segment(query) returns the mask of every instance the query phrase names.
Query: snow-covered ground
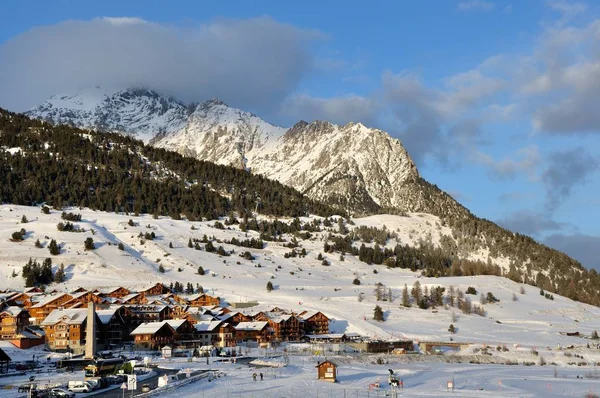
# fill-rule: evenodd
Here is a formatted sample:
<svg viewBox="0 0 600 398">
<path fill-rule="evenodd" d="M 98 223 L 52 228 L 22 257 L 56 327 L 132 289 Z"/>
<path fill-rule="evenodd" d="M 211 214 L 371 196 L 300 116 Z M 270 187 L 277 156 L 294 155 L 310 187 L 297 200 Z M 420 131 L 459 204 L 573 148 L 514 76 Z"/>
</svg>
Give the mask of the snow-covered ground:
<svg viewBox="0 0 600 398">
<path fill-rule="evenodd" d="M 587 344 L 590 340 L 558 334 L 577 331 L 587 336 L 600 327 L 600 309 L 555 295 L 553 300 L 545 299 L 536 288 L 524 285 L 525 294 L 520 293 L 521 285 L 504 278 L 492 276 L 427 278 L 411 271 L 366 264 L 349 254 L 341 261 L 338 254 L 323 254 L 331 265 L 323 266 L 316 256 L 323 251 L 324 236 L 330 232 L 317 233 L 309 240 L 300 240 L 300 246 L 308 251 L 307 257 L 283 258 L 291 250 L 277 242 L 268 242 L 263 250 L 249 249 L 216 242 L 215 246 L 223 245 L 226 250 L 235 250 L 235 254 L 225 257 L 187 247 L 189 238 L 215 237 L 221 241 L 235 237 L 241 240 L 260 236 L 256 231 L 241 232 L 235 225 L 222 230 L 214 227 L 214 222 L 196 222 L 128 215 L 73 209 L 67 211 L 82 214 L 82 221 L 75 224 L 87 232 L 58 232 L 56 226 L 61 220 L 60 211 L 52 210 L 50 215 L 42 214 L 37 207 L 1 205 L 0 214 L 0 289 L 23 289 L 24 281 L 20 274 L 29 257 L 40 260 L 51 256 L 55 269 L 62 263 L 66 266 L 67 282 L 50 287 L 66 292 L 77 287 L 126 286 L 133 288 L 159 282 L 189 282 L 201 284 L 207 293 L 219 296 L 226 302 L 259 301 L 261 308 L 279 307 L 290 310 L 320 310 L 332 319 L 330 326 L 332 333 L 353 332 L 384 339 L 405 337 L 422 341 L 449 340 L 448 325 L 453 322 L 458 331 L 453 337 L 457 341 L 511 346 L 515 344 L 537 348 Z M 499 303 L 483 305 L 488 316 L 464 315 L 458 309 L 440 307 L 428 310 L 401 307 L 401 294 L 405 283 L 410 289 L 417 280 L 423 287 L 444 286 L 447 292 L 450 284 L 465 291 L 470 285 L 477 290 L 478 295 L 466 295 L 479 305 L 480 294 L 490 292 L 499 299 Z M 410 217 L 390 216 L 355 220 L 356 225 L 386 225 L 390 231 L 417 230 L 423 235 L 437 231 L 435 220 L 428 220 L 430 230 L 422 217 L 411 215 Z M 375 301 L 374 288 L 379 281 L 392 290 L 393 301 Z M 54 237 L 61 247 L 61 255 L 50 256 L 47 245 Z M 375 305 L 381 306 L 385 314 L 385 323 L 372 320 Z M 28 232 L 23 242 L 11 242 L 11 235 L 22 228 Z M 85 252 L 83 242 L 88 236 L 93 238 L 97 249 Z M 139 233 L 154 232 L 157 238 L 140 243 Z M 239 254 L 248 250 L 256 257 L 253 261 L 242 258 Z M 269 293 L 265 287 L 270 280 L 276 288 Z M 201 265 L 207 274 L 202 277 L 196 273 Z M 38 238 L 44 247 L 37 248 L 33 245 Z M 359 286 L 352 284 L 355 277 L 362 281 Z M 118 243 L 124 243 L 125 250 L 118 250 Z M 19 223 L 24 214 L 29 223 Z M 403 233 L 399 232 L 399 240 L 405 239 Z M 161 263 L 166 273 L 158 270 Z M 127 225 L 130 219 L 137 225 Z M 362 292 L 363 301 L 357 300 Z"/>
<path fill-rule="evenodd" d="M 315 234 L 310 240 L 299 240 L 300 246 L 308 252 L 307 257 L 283 258 L 290 249 L 277 242 L 267 242 L 264 250 L 248 249 L 222 243 L 234 237 L 240 240 L 260 237 L 256 231 L 241 232 L 237 226 L 216 229 L 213 222 L 192 222 L 148 215 L 138 216 L 72 209 L 66 211 L 82 214 L 82 221 L 74 223 L 86 232 L 59 232 L 55 226 L 61 221 L 60 211 L 52 210 L 50 215 L 42 214 L 39 207 L 0 205 L 0 289 L 23 289 L 24 281 L 20 274 L 23 266 L 31 258 L 41 260 L 51 256 L 56 271 L 61 262 L 66 267 L 67 282 L 49 287 L 64 292 L 80 286 L 91 287 L 127 286 L 133 289 L 158 282 L 189 282 L 202 285 L 207 293 L 221 297 L 225 302 L 256 301 L 260 303 L 255 309 L 269 309 L 275 306 L 293 311 L 320 310 L 331 318 L 330 330 L 337 333 L 352 332 L 383 339 L 409 338 L 418 341 L 459 341 L 473 344 L 459 353 L 467 359 L 487 357 L 473 351 L 490 346 L 496 362 L 529 362 L 539 364 L 541 358 L 549 364 L 555 363 L 560 376 L 554 379 L 553 365 L 524 367 L 500 365 L 448 364 L 431 361 L 398 365 L 411 381 L 406 387 L 404 394 L 439 396 L 445 388 L 446 379 L 452 375 L 463 380 L 461 394 L 477 397 L 480 386 L 490 396 L 529 396 L 535 392 L 541 396 L 561 395 L 568 385 L 579 396 L 595 386 L 596 381 L 580 381 L 574 377 L 589 372 L 589 367 L 600 361 L 600 351 L 589 337 L 593 331 L 600 329 L 600 309 L 555 295 L 553 300 L 545 299 L 536 288 L 519 285 L 507 279 L 493 276 L 426 278 L 410 271 L 366 264 L 349 254 L 341 261 L 339 254 L 323 254 L 331 265 L 323 266 L 316 256 L 323 251 L 324 238 L 330 231 Z M 484 305 L 486 316 L 466 315 L 451 306 L 425 310 L 401 307 L 401 294 L 405 283 L 410 289 L 417 280 L 423 287 L 444 286 L 447 292 L 451 285 L 464 291 L 471 286 L 477 290 L 477 295 L 466 296 L 479 305 L 480 293 L 491 292 L 500 302 Z M 210 386 L 222 385 L 226 389 L 237 389 L 267 396 L 289 386 L 299 386 L 297 391 L 324 385 L 314 380 L 314 359 L 296 364 L 293 355 L 291 366 L 281 369 L 282 379 L 264 381 L 262 385 L 253 384 L 246 367 L 229 369 L 227 378 L 215 380 Z M 375 226 L 395 232 L 402 243 L 416 243 L 419 237 L 431 236 L 434 244 L 442 234 L 449 234 L 434 217 L 411 214 L 407 217 L 395 216 L 377 216 L 354 220 L 356 225 Z M 340 383 L 325 389 L 352 388 L 370 383 L 379 375 L 385 380 L 387 367 L 383 366 L 375 372 L 375 365 L 349 363 L 342 366 Z M 188 239 L 202 239 L 204 235 L 221 240 L 213 244 L 236 252 L 227 257 L 188 247 Z M 392 290 L 393 301 L 376 301 L 374 291 L 378 281 Z M 53 257 L 46 248 L 51 239 L 56 239 L 61 247 L 61 254 Z M 27 232 L 24 242 L 11 242 L 11 235 L 23 227 Z M 375 305 L 382 306 L 386 322 L 372 320 Z M 90 236 L 97 245 L 94 251 L 85 251 L 83 241 Z M 137 235 L 154 232 L 157 239 L 143 242 Z M 13 351 L 8 354 L 30 360 L 33 350 L 23 354 Z M 256 258 L 252 261 L 242 258 L 239 254 L 247 250 Z M 453 336 L 447 331 L 451 322 L 458 330 Z M 270 280 L 276 288 L 270 292 L 265 289 Z M 206 271 L 204 277 L 197 274 L 199 265 Z M 582 336 L 567 336 L 565 332 L 579 332 Z M 193 389 L 205 382 L 197 382 L 185 388 Z M 38 238 L 44 247 L 37 248 L 33 245 Z M 498 346 L 505 346 L 508 351 L 495 351 Z M 360 279 L 361 285 L 353 285 L 354 278 Z M 29 222 L 19 223 L 24 214 Z M 125 250 L 118 250 L 118 243 L 123 243 Z M 164 273 L 159 272 L 159 264 L 166 268 Z M 498 380 L 502 380 L 502 389 L 498 391 Z M 130 218 L 136 226 L 127 225 Z M 331 232 L 338 230 L 334 222 Z"/>
</svg>

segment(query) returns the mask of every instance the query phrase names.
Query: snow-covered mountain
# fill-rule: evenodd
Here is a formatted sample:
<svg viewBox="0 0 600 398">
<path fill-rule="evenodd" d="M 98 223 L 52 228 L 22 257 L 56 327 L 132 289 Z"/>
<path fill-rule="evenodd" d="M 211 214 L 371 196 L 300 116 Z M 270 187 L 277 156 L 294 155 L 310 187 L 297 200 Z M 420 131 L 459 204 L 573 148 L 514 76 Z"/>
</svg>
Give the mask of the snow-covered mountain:
<svg viewBox="0 0 600 398">
<path fill-rule="evenodd" d="M 185 124 L 189 113 L 186 106 L 172 98 L 161 95 L 151 90 L 134 88 L 123 90 L 112 90 L 97 87 L 89 90 L 81 90 L 75 93 L 60 94 L 52 96 L 36 107 L 26 112 L 28 116 L 49 121 L 55 124 L 67 124 L 77 127 L 103 131 L 125 133 L 143 141 L 147 142 L 159 133 L 166 133 L 179 131 Z"/>
<path fill-rule="evenodd" d="M 215 99 L 193 106 L 188 106 L 150 90 L 136 89 L 113 91 L 96 88 L 71 95 L 56 95 L 26 113 L 30 116 L 50 121 L 98 130 L 127 133 L 153 145 L 203 160 L 244 168 L 292 187 L 315 199 L 327 201 L 359 213 L 381 208 L 394 208 L 417 211 L 428 211 L 427 206 L 415 208 L 409 204 L 407 190 L 414 191 L 415 185 L 407 182 L 419 180 L 419 174 L 412 160 L 399 140 L 380 130 L 369 128 L 359 123 L 349 123 L 341 127 L 325 121 L 299 122 L 289 129 L 271 125 L 253 114 L 230 107 Z"/>
</svg>

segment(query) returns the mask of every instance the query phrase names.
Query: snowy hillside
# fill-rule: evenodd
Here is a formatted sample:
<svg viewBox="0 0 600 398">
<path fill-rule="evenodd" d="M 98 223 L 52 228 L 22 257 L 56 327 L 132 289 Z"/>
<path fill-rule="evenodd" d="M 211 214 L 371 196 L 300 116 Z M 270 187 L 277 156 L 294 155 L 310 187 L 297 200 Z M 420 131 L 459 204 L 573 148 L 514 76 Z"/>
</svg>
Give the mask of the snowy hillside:
<svg viewBox="0 0 600 398">
<path fill-rule="evenodd" d="M 292 242 L 292 236 L 284 235 L 285 242 L 266 242 L 264 249 L 250 249 L 225 243 L 225 240 L 259 238 L 257 231 L 242 232 L 237 224 L 221 228 L 213 222 L 192 222 L 161 217 L 127 215 L 75 209 L 66 210 L 82 214 L 82 221 L 73 223 L 86 232 L 59 232 L 56 225 L 61 221 L 61 212 L 54 210 L 48 215 L 41 213 L 39 207 L 1 205 L 0 210 L 0 288 L 23 288 L 24 281 L 20 274 L 23 266 L 31 258 L 41 260 L 50 256 L 56 270 L 60 263 L 65 265 L 67 282 L 49 288 L 66 291 L 81 286 L 144 286 L 154 282 L 189 282 L 201 284 L 207 292 L 219 296 L 226 302 L 259 301 L 259 308 L 280 307 L 295 310 L 320 310 L 332 318 L 331 332 L 353 332 L 385 339 L 405 337 L 418 340 L 447 340 L 451 337 L 458 341 L 496 345 L 500 344 L 545 347 L 586 343 L 589 339 L 561 335 L 560 332 L 579 332 L 588 338 L 595 329 L 600 329 L 600 309 L 555 295 L 553 301 L 540 295 L 539 289 L 494 276 L 427 278 L 408 270 L 366 264 L 348 253 L 343 259 L 337 254 L 323 253 L 324 238 L 338 229 L 336 223 L 307 239 L 297 236 L 298 250 L 306 249 L 306 257 L 289 257 L 291 249 L 283 245 Z M 409 308 L 402 307 L 402 290 L 406 283 L 409 291 L 416 281 L 430 290 L 436 286 L 460 288 L 463 292 L 472 286 L 478 291 L 476 296 L 465 295 L 475 304 L 479 304 L 480 294 L 492 293 L 500 301 L 493 304 L 484 304 L 485 316 L 463 314 L 457 308 L 441 306 L 424 310 L 414 305 Z M 366 226 L 375 226 L 393 231 L 396 240 L 413 245 L 424 239 L 438 245 L 441 236 L 450 233 L 448 228 L 440 226 L 437 218 L 431 215 L 411 214 L 407 217 L 385 215 L 354 219 L 354 225 L 346 224 L 351 229 Z M 226 256 L 188 247 L 189 239 L 203 241 L 204 234 L 209 240 L 214 236 L 214 245 L 236 253 Z M 374 292 L 377 283 L 382 283 L 392 291 L 392 301 L 376 301 Z M 51 256 L 47 247 L 51 239 L 56 239 L 62 251 L 59 255 Z M 385 315 L 385 323 L 372 320 L 375 305 L 381 306 Z M 20 242 L 11 241 L 12 232 L 26 229 L 25 239 Z M 92 236 L 96 250 L 85 251 L 83 241 Z M 451 322 L 457 327 L 457 333 L 453 336 L 447 331 Z M 139 236 L 153 233 L 157 237 L 152 241 Z M 265 287 L 270 280 L 276 288 L 269 293 Z M 251 253 L 253 261 L 240 255 L 247 251 Z M 319 253 L 325 256 L 328 266 L 318 259 Z M 198 275 L 198 266 L 204 267 L 205 276 Z M 39 238 L 42 248 L 36 248 L 35 243 Z M 28 219 L 28 223 L 20 223 L 23 216 Z M 160 265 L 166 269 L 164 273 L 159 272 Z M 124 250 L 118 249 L 121 242 Z M 356 278 L 361 285 L 354 284 Z"/>
</svg>

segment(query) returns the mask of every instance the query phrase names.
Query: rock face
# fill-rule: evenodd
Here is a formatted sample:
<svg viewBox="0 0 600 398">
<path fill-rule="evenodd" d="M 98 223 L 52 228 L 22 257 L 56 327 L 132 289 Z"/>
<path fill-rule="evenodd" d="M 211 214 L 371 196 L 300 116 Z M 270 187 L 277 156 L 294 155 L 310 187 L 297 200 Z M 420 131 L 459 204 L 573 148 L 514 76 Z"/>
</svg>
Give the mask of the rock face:
<svg viewBox="0 0 600 398">
<path fill-rule="evenodd" d="M 383 207 L 417 211 L 427 211 L 427 202 L 415 208 L 414 198 L 421 197 L 418 172 L 412 160 L 400 142 L 383 131 L 366 127 L 359 123 L 349 123 L 341 127 L 325 121 L 299 122 L 289 129 L 271 125 L 253 114 L 229 107 L 221 101 L 215 99 L 192 106 L 187 106 L 175 100 L 144 89 L 131 89 L 116 91 L 96 89 L 70 95 L 55 95 L 27 113 L 29 116 L 91 129 L 129 134 L 150 144 L 204 160 L 244 168 L 292 187 L 315 199 L 327 201 L 358 214 L 371 212 Z"/>
</svg>

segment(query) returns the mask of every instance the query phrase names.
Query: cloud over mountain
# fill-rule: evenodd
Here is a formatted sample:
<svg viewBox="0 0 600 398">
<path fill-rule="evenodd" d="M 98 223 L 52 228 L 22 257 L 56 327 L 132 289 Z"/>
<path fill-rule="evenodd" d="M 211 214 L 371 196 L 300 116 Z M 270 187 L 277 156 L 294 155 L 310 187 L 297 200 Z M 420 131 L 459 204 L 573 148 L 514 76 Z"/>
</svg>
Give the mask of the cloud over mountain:
<svg viewBox="0 0 600 398">
<path fill-rule="evenodd" d="M 134 18 L 100 18 L 86 21 L 71 20 L 48 26 L 38 27 L 19 35 L 0 46 L 0 59 L 11 61 L 0 63 L 0 106 L 15 110 L 24 110 L 59 92 L 70 91 L 95 85 L 120 88 L 136 86 L 149 87 L 186 101 L 196 101 L 210 97 L 222 98 L 237 106 L 253 109 L 266 109 L 281 101 L 313 67 L 313 58 L 309 45 L 323 36 L 318 31 L 302 29 L 263 17 L 242 20 L 221 19 L 193 28 L 172 27 Z"/>
</svg>

